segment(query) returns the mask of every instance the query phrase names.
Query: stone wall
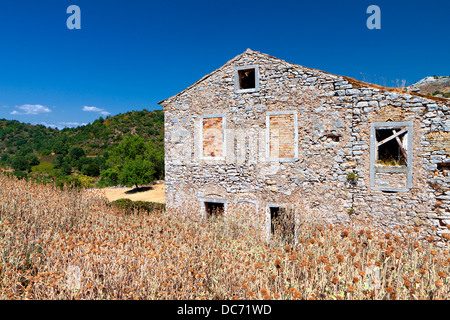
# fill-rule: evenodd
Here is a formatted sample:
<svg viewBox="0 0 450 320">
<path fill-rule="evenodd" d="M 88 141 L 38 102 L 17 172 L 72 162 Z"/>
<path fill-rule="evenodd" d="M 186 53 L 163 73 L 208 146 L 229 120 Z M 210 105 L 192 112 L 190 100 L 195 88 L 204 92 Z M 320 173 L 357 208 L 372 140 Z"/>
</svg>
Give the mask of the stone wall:
<svg viewBox="0 0 450 320">
<path fill-rule="evenodd" d="M 353 170 L 360 176 L 356 189 L 351 190 L 353 197 L 353 204 L 357 212 L 364 213 L 375 218 L 379 224 L 388 227 L 398 226 L 402 228 L 408 222 L 418 226 L 424 226 L 428 234 L 439 235 L 448 231 L 443 222 L 450 213 L 447 206 L 438 216 L 435 209 L 437 198 L 450 194 L 450 181 L 448 177 L 436 178 L 440 175 L 437 169 L 437 163 L 450 162 L 450 154 L 446 148 L 447 141 L 432 142 L 429 137 L 447 135 L 450 128 L 446 125 L 450 117 L 448 103 L 443 103 L 421 97 L 366 87 L 356 89 L 341 96 L 352 104 L 353 114 L 352 136 L 354 137 L 352 159 L 357 164 Z M 370 170 L 369 166 L 370 146 L 369 128 L 371 123 L 388 121 L 399 122 L 413 121 L 412 187 L 409 191 L 392 193 L 374 190 L 370 186 Z M 440 183 L 441 189 L 434 187 L 434 183 Z M 429 150 L 429 145 L 434 145 L 434 151 Z M 432 115 L 435 121 L 428 120 Z"/>
<path fill-rule="evenodd" d="M 192 212 L 201 212 L 203 201 L 220 200 L 230 204 L 245 201 L 252 204 L 256 211 L 266 216 L 270 205 L 296 205 L 303 210 L 333 215 L 333 219 L 346 220 L 351 212 L 372 217 L 376 224 L 388 228 L 403 227 L 411 223 L 422 227 L 428 234 L 439 235 L 449 230 L 445 227 L 450 218 L 450 179 L 448 167 L 441 164 L 450 162 L 447 136 L 450 130 L 449 103 L 409 94 L 389 91 L 338 76 L 292 64 L 255 51 L 248 50 L 185 90 L 161 103 L 165 112 L 166 205 L 169 210 L 187 208 Z M 388 192 L 371 188 L 371 138 L 371 123 L 390 122 L 412 122 L 412 187 L 405 192 Z M 224 119 L 223 159 L 208 159 L 203 157 L 204 119 L 213 115 L 222 115 Z M 236 93 L 234 76 L 236 67 L 257 65 L 259 74 L 259 91 Z M 377 173 L 377 179 L 391 185 L 393 179 L 403 188 L 405 172 L 395 173 Z M 275 138 L 268 128 L 276 129 L 282 121 L 287 121 L 286 127 L 290 127 L 291 117 L 295 118 L 294 139 L 291 131 Z M 275 159 L 270 148 L 275 143 L 282 147 L 282 155 Z M 348 179 L 351 172 L 357 179 Z"/>
</svg>

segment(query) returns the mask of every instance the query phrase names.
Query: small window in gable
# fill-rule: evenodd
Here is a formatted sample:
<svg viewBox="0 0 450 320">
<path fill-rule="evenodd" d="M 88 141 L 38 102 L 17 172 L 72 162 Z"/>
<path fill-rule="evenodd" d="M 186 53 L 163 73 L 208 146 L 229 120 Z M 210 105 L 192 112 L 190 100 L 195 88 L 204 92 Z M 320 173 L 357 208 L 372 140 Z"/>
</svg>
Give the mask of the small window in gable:
<svg viewBox="0 0 450 320">
<path fill-rule="evenodd" d="M 217 160 L 224 159 L 225 140 L 224 133 L 224 117 L 219 115 L 215 115 L 211 116 L 203 117 L 202 122 L 202 151 L 201 149 L 203 159 L 213 159 Z"/>
<path fill-rule="evenodd" d="M 259 68 L 255 65 L 251 65 L 253 66 L 248 66 L 236 67 L 235 72 L 235 92 L 238 93 L 251 92 L 255 92 L 259 90 Z"/>
<path fill-rule="evenodd" d="M 255 69 L 244 69 L 238 71 L 239 79 L 239 89 L 254 89 L 255 87 Z"/>
</svg>

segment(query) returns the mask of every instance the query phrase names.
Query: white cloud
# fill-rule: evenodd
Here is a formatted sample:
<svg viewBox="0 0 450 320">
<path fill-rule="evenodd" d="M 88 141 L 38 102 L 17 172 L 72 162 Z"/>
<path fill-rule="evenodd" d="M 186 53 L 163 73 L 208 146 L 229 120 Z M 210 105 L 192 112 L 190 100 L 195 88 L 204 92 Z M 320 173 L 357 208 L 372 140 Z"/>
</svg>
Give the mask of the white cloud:
<svg viewBox="0 0 450 320">
<path fill-rule="evenodd" d="M 40 121 L 42 122 L 34 122 L 31 124 L 36 125 L 43 125 L 50 128 L 56 128 L 60 130 L 61 130 L 68 127 L 70 128 L 87 125 L 87 123 L 71 122 L 58 122 L 58 125 L 52 124 L 50 124 L 46 122 Z"/>
<path fill-rule="evenodd" d="M 64 127 L 74 127 L 83 126 L 87 124 L 87 123 L 71 122 L 60 122 L 58 123 Z"/>
<path fill-rule="evenodd" d="M 103 109 L 97 107 L 91 106 L 84 106 L 82 110 L 84 111 L 91 112 L 99 112 L 103 110 Z"/>
<path fill-rule="evenodd" d="M 111 114 L 104 109 L 93 106 L 84 106 L 82 110 L 82 111 L 91 112 L 95 112 L 105 116 L 109 115 Z"/>
<path fill-rule="evenodd" d="M 31 124 L 36 125 L 44 125 L 45 127 L 56 128 L 59 126 L 53 124 L 49 124 L 45 122 L 35 122 Z"/>
<path fill-rule="evenodd" d="M 15 106 L 16 110 L 13 111 L 9 114 L 16 115 L 37 115 L 43 113 L 50 113 L 51 111 L 48 107 L 40 105 L 34 105 L 26 104 L 19 106 Z"/>
</svg>

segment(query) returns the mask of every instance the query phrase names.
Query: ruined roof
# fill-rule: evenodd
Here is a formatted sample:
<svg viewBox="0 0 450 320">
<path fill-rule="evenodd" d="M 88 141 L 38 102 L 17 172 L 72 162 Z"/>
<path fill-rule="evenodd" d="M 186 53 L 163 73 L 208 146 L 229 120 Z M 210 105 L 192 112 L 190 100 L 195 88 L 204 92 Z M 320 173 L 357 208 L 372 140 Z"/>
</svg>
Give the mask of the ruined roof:
<svg viewBox="0 0 450 320">
<path fill-rule="evenodd" d="M 450 101 L 449 99 L 433 96 L 431 96 L 411 91 L 409 91 L 403 88 L 391 87 L 386 87 L 374 84 L 372 84 L 361 81 L 345 76 L 340 76 L 343 78 L 351 84 L 356 88 L 370 87 L 390 92 L 395 92 L 404 94 L 408 94 L 424 98 L 431 100 L 439 101 L 449 103 Z"/>
<path fill-rule="evenodd" d="M 373 88 L 390 92 L 394 92 L 404 94 L 408 94 L 428 99 L 442 102 L 450 104 L 450 99 L 443 98 L 439 97 L 426 95 L 406 90 L 405 88 L 389 87 L 368 83 L 345 76 L 337 75 L 324 71 L 317 69 L 311 68 L 288 62 L 282 59 L 271 56 L 267 54 L 256 51 L 248 49 L 246 51 L 230 60 L 223 65 L 219 68 L 208 74 L 203 77 L 190 86 L 181 91 L 173 96 L 172 96 L 157 103 L 163 106 L 167 101 L 179 96 L 190 89 L 195 86 L 199 83 L 205 80 L 219 71 L 224 67 L 232 63 L 243 55 L 246 54 L 253 54 L 262 55 L 270 58 L 275 59 L 281 62 L 287 63 L 309 70 L 335 76 L 340 77 L 347 81 L 355 87 L 353 88 Z"/>
</svg>

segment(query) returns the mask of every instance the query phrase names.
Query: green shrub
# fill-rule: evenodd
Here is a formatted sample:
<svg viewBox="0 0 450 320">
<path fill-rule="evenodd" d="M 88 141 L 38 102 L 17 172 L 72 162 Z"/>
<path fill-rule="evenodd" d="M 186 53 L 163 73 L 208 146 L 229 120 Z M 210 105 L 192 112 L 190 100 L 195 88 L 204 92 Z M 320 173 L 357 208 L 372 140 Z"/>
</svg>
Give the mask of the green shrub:
<svg viewBox="0 0 450 320">
<path fill-rule="evenodd" d="M 118 208 L 123 211 L 124 211 L 125 214 L 132 214 L 133 212 L 133 201 L 129 199 L 119 199 L 114 201 L 113 202 L 112 200 L 111 205 Z"/>
<path fill-rule="evenodd" d="M 13 169 L 19 171 L 23 171 L 27 170 L 28 166 L 28 162 L 25 157 L 21 156 L 14 156 L 12 159 L 12 165 L 11 165 Z"/>
<path fill-rule="evenodd" d="M 158 203 L 152 202 L 139 201 L 135 201 L 134 204 L 135 208 L 139 211 L 142 211 L 150 213 L 154 211 L 165 210 L 165 204 Z"/>
<path fill-rule="evenodd" d="M 124 211 L 125 214 L 134 214 L 145 213 L 149 214 L 155 211 L 165 210 L 165 204 L 157 203 L 153 202 L 137 201 L 133 201 L 129 199 L 119 199 L 111 202 L 110 204 L 115 207 L 119 208 L 119 209 Z"/>
<path fill-rule="evenodd" d="M 81 170 L 83 174 L 89 176 L 96 177 L 100 175 L 100 170 L 98 164 L 94 162 L 92 162 L 88 164 L 84 164 L 82 167 L 82 170 Z"/>
<path fill-rule="evenodd" d="M 15 169 L 13 173 L 18 179 L 27 179 L 28 175 L 26 172 L 16 169 Z"/>
</svg>

